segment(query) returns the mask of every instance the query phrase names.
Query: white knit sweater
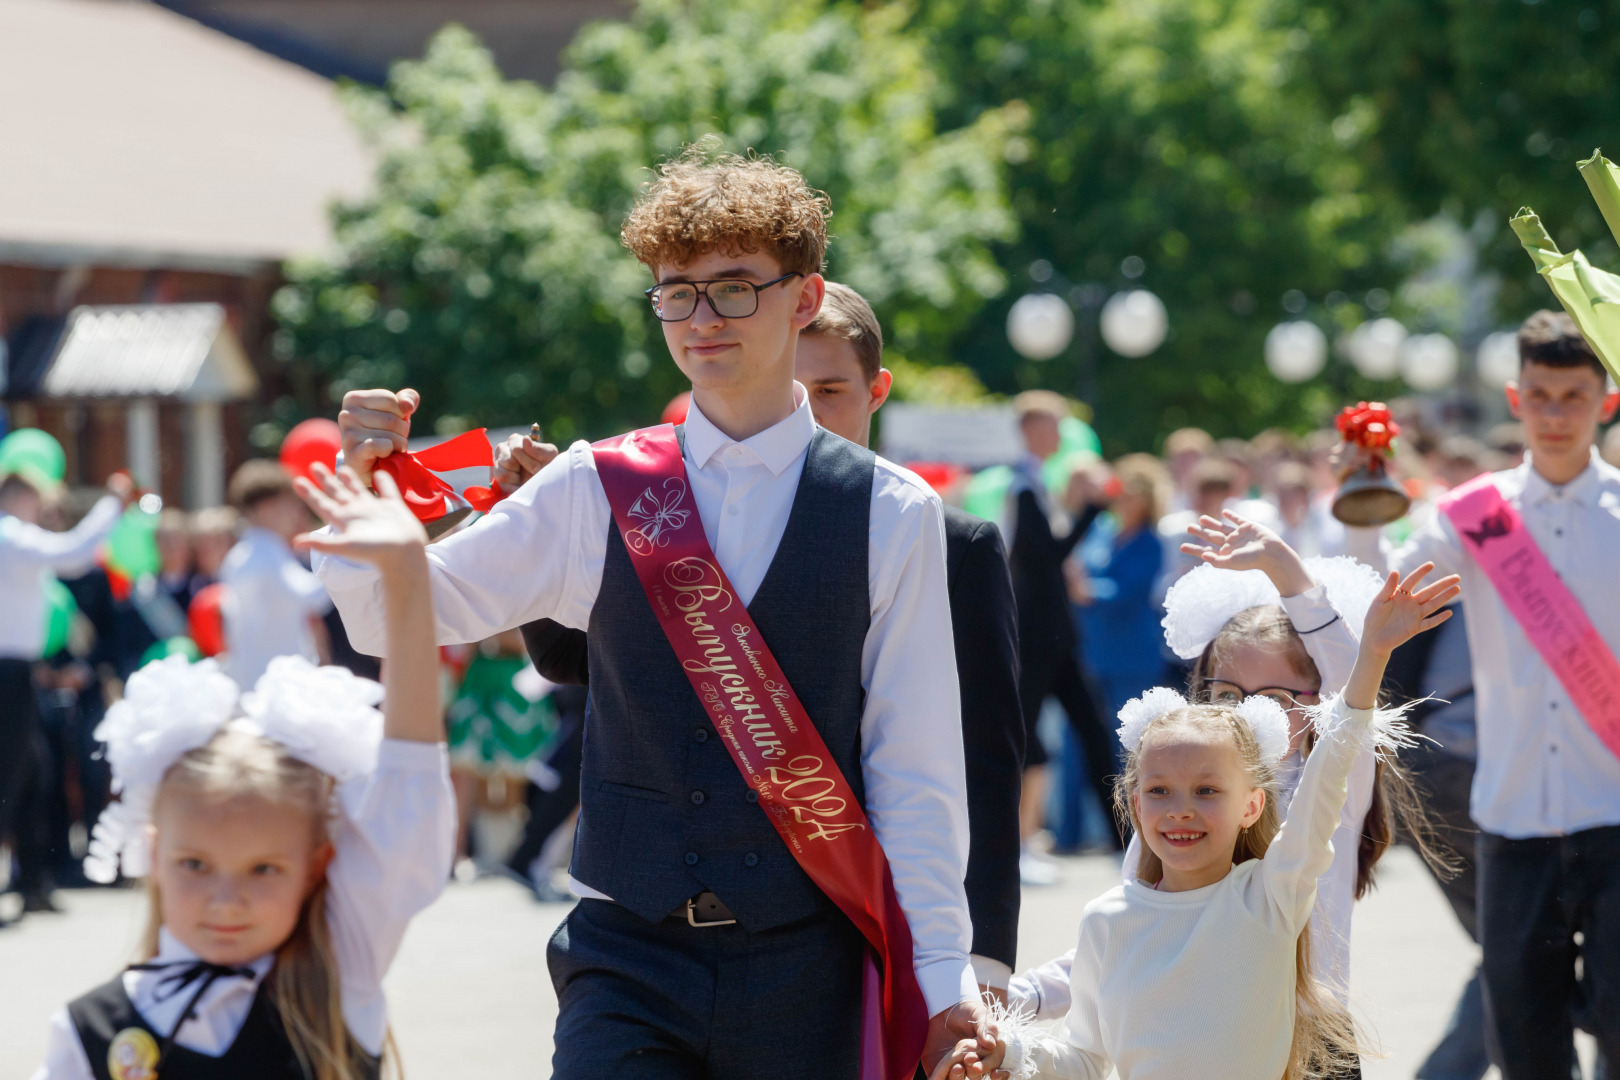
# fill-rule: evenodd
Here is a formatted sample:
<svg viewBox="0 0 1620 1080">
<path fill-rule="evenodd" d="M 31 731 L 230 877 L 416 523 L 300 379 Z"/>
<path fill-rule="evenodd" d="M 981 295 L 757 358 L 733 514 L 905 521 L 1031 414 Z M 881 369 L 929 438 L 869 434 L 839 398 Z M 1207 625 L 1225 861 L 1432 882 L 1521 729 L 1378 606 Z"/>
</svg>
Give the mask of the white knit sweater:
<svg viewBox="0 0 1620 1080">
<path fill-rule="evenodd" d="M 1357 755 L 1374 737 L 1374 711 L 1345 709 L 1340 699 L 1324 710 L 1323 733 L 1306 763 L 1285 823 L 1264 858 L 1237 865 L 1221 882 L 1195 890 L 1168 893 L 1137 882 L 1123 884 L 1086 905 L 1071 978 L 1072 1007 L 1053 1033 L 1013 1024 L 1005 1066 L 1017 1080 L 1036 1076 L 1078 1080 L 1104 1080 L 1114 1068 L 1122 1080 L 1182 1080 L 1195 1076 L 1271 1080 L 1281 1077 L 1288 1061 L 1294 1019 L 1296 941 L 1312 912 L 1317 880 L 1333 859 L 1331 840 L 1347 795 L 1347 778 Z"/>
</svg>

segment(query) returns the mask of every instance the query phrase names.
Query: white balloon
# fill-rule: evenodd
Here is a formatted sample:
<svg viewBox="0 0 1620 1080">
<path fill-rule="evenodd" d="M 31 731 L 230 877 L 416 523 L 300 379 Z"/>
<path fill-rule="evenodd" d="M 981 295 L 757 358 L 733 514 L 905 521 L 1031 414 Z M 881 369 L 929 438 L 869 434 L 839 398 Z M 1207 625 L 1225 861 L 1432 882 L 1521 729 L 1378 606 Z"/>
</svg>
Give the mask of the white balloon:
<svg viewBox="0 0 1620 1080">
<path fill-rule="evenodd" d="M 1007 336 L 1013 348 L 1028 359 L 1039 361 L 1049 360 L 1063 352 L 1072 340 L 1074 329 L 1074 314 L 1069 304 L 1060 297 L 1050 293 L 1031 293 L 1020 298 L 1012 305 L 1007 318 Z"/>
<path fill-rule="evenodd" d="M 1360 324 L 1351 332 L 1345 342 L 1345 349 L 1350 360 L 1360 374 L 1369 379 L 1391 379 L 1400 371 L 1400 350 L 1408 335 L 1404 325 L 1392 318 L 1385 317 Z"/>
<path fill-rule="evenodd" d="M 1516 333 L 1512 331 L 1499 331 L 1488 335 L 1479 347 L 1476 360 L 1478 373 L 1483 383 L 1494 388 L 1501 388 L 1518 377 L 1520 361 Z"/>
<path fill-rule="evenodd" d="M 1115 294 L 1102 307 L 1099 325 L 1101 335 L 1110 349 L 1122 356 L 1135 358 L 1150 355 L 1164 342 L 1168 329 L 1168 315 L 1163 302 L 1154 294 L 1146 290 L 1139 289 Z"/>
<path fill-rule="evenodd" d="M 1459 353 L 1457 347 L 1448 336 L 1438 333 L 1411 335 L 1402 345 L 1399 358 L 1400 374 L 1410 387 L 1421 392 L 1433 392 L 1450 386 L 1455 382 L 1459 365 Z"/>
<path fill-rule="evenodd" d="M 1265 343 L 1265 359 L 1268 368 L 1275 377 L 1286 383 L 1302 383 L 1316 376 L 1324 367 L 1327 357 L 1327 339 L 1322 330 L 1312 322 L 1305 320 L 1294 320 L 1278 324 L 1268 333 Z"/>
</svg>

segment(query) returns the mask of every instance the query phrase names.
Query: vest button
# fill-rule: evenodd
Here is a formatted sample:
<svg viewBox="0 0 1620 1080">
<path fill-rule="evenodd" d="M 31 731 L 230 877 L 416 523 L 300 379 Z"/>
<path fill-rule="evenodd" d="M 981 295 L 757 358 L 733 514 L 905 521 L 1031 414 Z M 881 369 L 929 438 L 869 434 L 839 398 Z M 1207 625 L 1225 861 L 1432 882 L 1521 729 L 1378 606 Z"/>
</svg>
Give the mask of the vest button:
<svg viewBox="0 0 1620 1080">
<path fill-rule="evenodd" d="M 694 741 L 701 744 L 707 741 L 709 737 L 709 732 L 707 728 L 700 727 L 693 731 L 693 736 Z"/>
<path fill-rule="evenodd" d="M 688 851 L 684 856 L 686 865 L 691 866 L 697 865 L 699 861 L 699 857 L 697 853 Z"/>
<path fill-rule="evenodd" d="M 745 800 L 750 803 L 757 803 L 758 799 L 758 794 L 756 790 L 751 787 L 745 791 Z"/>
<path fill-rule="evenodd" d="M 744 862 L 746 866 L 751 868 L 757 866 L 759 861 L 759 857 L 756 853 L 750 852 L 745 855 Z"/>
<path fill-rule="evenodd" d="M 697 805 L 703 804 L 706 798 L 705 794 L 701 790 L 697 790 L 690 793 L 690 800 L 692 804 Z"/>
</svg>

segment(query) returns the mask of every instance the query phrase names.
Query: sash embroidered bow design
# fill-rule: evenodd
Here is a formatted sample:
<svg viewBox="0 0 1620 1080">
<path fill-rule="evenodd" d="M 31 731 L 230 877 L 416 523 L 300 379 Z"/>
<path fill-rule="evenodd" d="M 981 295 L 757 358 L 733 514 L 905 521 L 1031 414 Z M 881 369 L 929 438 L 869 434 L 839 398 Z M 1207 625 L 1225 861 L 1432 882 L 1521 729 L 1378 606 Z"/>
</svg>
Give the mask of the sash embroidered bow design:
<svg viewBox="0 0 1620 1080">
<path fill-rule="evenodd" d="M 1478 547 L 1483 547 L 1486 541 L 1509 536 L 1514 525 L 1511 515 L 1501 510 L 1483 517 L 1476 529 L 1463 529 L 1464 534 Z"/>
<path fill-rule="evenodd" d="M 641 524 L 623 533 L 627 545 L 637 554 L 648 555 L 655 547 L 668 546 L 669 533 L 680 530 L 689 519 L 691 512 L 680 507 L 686 498 L 687 490 L 684 481 L 670 477 L 664 481 L 665 492 L 662 498 L 649 486 L 627 510 L 627 514 Z"/>
</svg>

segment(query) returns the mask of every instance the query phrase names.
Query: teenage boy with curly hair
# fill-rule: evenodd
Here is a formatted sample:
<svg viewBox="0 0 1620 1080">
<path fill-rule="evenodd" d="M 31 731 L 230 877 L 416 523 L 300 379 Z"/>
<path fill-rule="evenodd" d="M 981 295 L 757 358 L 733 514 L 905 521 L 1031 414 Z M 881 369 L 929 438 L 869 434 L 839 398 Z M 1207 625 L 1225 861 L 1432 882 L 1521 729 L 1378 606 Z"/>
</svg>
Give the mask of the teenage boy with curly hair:
<svg viewBox="0 0 1620 1080">
<path fill-rule="evenodd" d="M 663 166 L 629 213 L 622 239 L 655 277 L 648 294 L 672 357 L 694 387 L 681 445 L 687 482 L 711 548 L 863 805 L 886 856 L 912 937 L 914 969 L 930 1017 L 924 1063 L 931 1066 L 961 1036 L 986 1035 L 969 955 L 970 923 L 962 884 L 968 848 L 963 755 L 940 501 L 918 478 L 817 427 L 803 390 L 793 380 L 797 339 L 821 309 L 829 204 L 796 171 L 769 160 L 686 156 Z M 582 808 L 571 873 L 582 900 L 555 934 L 547 956 L 560 1001 L 553 1074 L 562 1080 L 610 1077 L 853 1077 L 859 1070 L 864 938 L 797 864 L 731 763 L 689 686 L 660 700 L 645 690 L 682 673 L 631 567 L 589 445 L 571 446 L 480 521 L 430 548 L 438 640 L 466 643 L 542 617 L 589 630 L 592 711 L 582 767 Z M 351 391 L 341 413 L 346 461 L 367 481 L 375 461 L 405 446 L 416 392 Z M 380 648 L 381 598 L 377 576 L 325 558 L 317 564 L 360 649 Z"/>
</svg>

